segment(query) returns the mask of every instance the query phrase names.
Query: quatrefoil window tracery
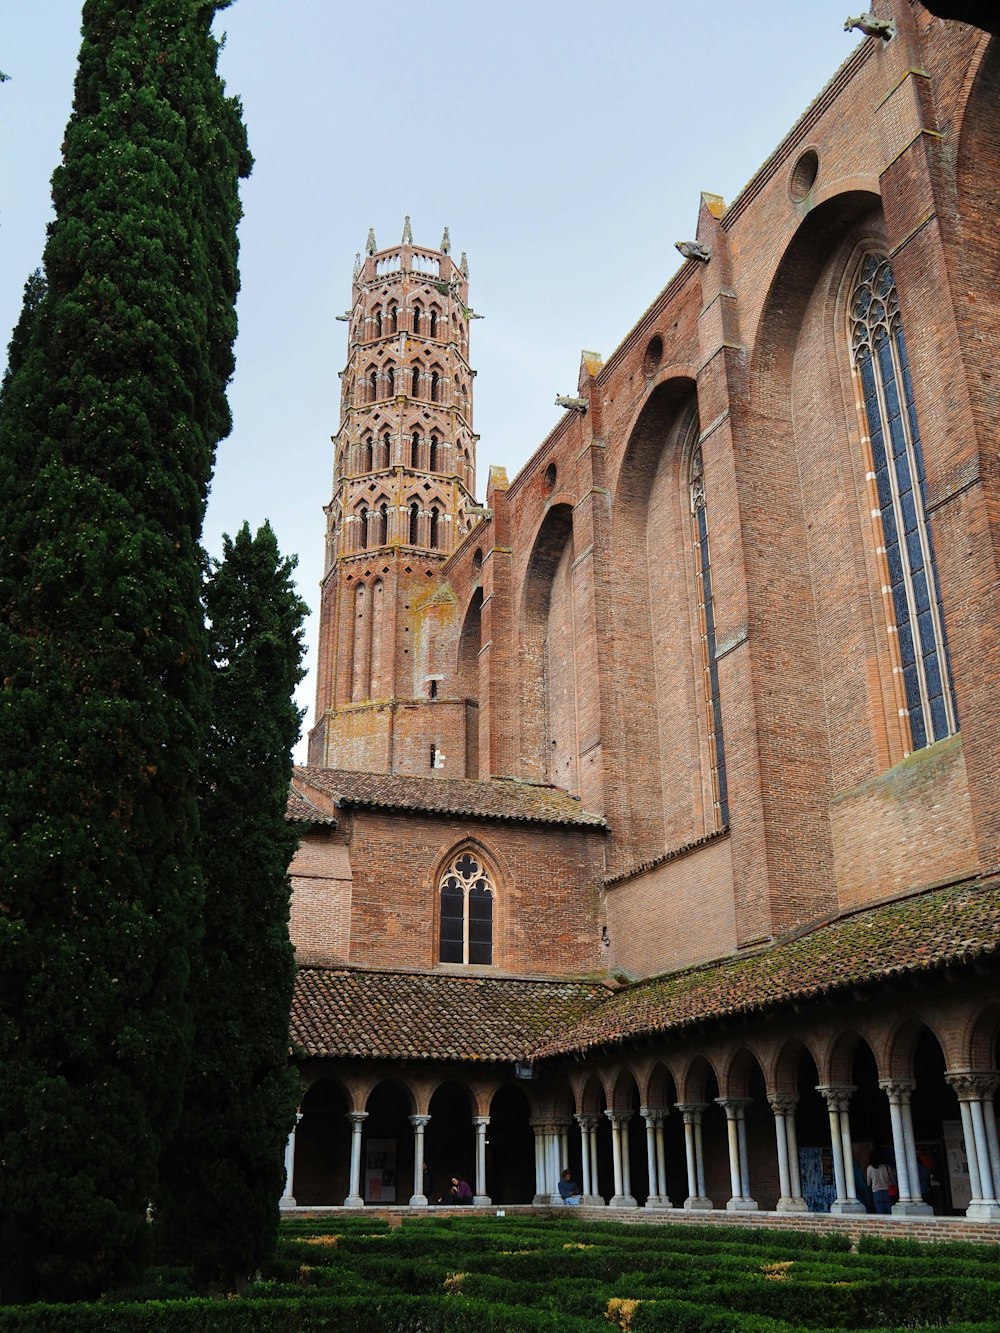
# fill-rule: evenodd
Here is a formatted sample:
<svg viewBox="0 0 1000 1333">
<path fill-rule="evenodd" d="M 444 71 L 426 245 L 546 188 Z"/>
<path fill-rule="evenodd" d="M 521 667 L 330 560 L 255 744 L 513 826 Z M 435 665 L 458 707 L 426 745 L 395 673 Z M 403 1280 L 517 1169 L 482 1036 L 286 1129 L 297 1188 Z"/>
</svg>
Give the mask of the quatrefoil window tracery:
<svg viewBox="0 0 1000 1333">
<path fill-rule="evenodd" d="M 495 891 L 488 872 L 477 857 L 466 848 L 455 857 L 444 872 L 440 884 L 440 962 L 448 963 L 490 965 L 493 961 L 493 911 Z"/>
</svg>

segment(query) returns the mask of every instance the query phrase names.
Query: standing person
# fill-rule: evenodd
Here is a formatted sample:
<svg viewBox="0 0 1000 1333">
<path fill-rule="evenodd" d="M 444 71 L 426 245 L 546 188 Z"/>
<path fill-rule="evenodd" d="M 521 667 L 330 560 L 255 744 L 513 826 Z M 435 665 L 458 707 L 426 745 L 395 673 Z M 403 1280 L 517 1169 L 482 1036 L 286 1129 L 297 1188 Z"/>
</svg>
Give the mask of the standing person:
<svg viewBox="0 0 1000 1333">
<path fill-rule="evenodd" d="M 893 1182 L 893 1175 L 880 1150 L 874 1149 L 866 1174 L 867 1181 L 871 1189 L 876 1213 L 888 1215 L 891 1211 L 890 1187 Z"/>
<path fill-rule="evenodd" d="M 579 1205 L 582 1197 L 579 1187 L 573 1178 L 570 1169 L 566 1168 L 562 1172 L 558 1187 L 559 1193 L 565 1205 Z"/>
</svg>

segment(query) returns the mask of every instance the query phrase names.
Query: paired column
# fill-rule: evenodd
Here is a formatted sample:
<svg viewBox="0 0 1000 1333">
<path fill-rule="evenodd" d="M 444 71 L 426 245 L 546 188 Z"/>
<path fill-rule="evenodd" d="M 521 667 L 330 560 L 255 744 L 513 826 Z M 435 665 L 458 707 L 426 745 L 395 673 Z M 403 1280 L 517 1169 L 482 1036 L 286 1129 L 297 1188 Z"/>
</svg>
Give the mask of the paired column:
<svg viewBox="0 0 1000 1333">
<path fill-rule="evenodd" d="M 429 1202 L 424 1192 L 424 1136 L 426 1127 L 430 1119 L 430 1115 L 412 1115 L 408 1117 L 414 1132 L 414 1165 L 413 1192 L 408 1205 L 414 1207 L 427 1207 Z"/>
<path fill-rule="evenodd" d="M 360 1193 L 360 1187 L 362 1136 L 362 1127 L 364 1122 L 368 1117 L 368 1113 L 354 1111 L 347 1113 L 352 1129 L 349 1194 L 344 1201 L 344 1207 L 364 1207 L 364 1200 Z"/>
<path fill-rule="evenodd" d="M 1000 1220 L 1000 1152 L 993 1099 L 998 1079 L 995 1071 L 965 1071 L 945 1074 L 946 1082 L 954 1089 L 959 1101 L 972 1198 L 965 1215 L 977 1220 Z"/>
<path fill-rule="evenodd" d="M 879 1086 L 886 1094 L 889 1101 L 896 1180 L 899 1193 L 898 1201 L 892 1205 L 892 1213 L 904 1215 L 927 1215 L 933 1212 L 932 1207 L 923 1201 L 920 1192 L 916 1146 L 912 1120 L 911 1100 L 915 1080 L 879 1080 Z"/>
<path fill-rule="evenodd" d="M 677 1103 L 676 1107 L 682 1114 L 684 1124 L 688 1193 L 683 1205 L 684 1209 L 701 1210 L 713 1209 L 712 1200 L 705 1195 L 704 1163 L 702 1129 L 702 1121 L 703 1113 L 708 1103 Z"/>
<path fill-rule="evenodd" d="M 728 1098 L 720 1097 L 715 1100 L 726 1111 L 732 1195 L 726 1206 L 729 1211 L 753 1211 L 759 1206 L 750 1193 L 745 1112 L 752 1099 L 748 1098 Z"/>
<path fill-rule="evenodd" d="M 563 1147 L 563 1130 L 569 1128 L 561 1123 L 543 1120 L 531 1120 L 531 1125 L 535 1135 L 536 1190 L 533 1202 L 536 1206 L 544 1204 L 562 1202 L 558 1191 Z"/>
<path fill-rule="evenodd" d="M 805 1212 L 809 1209 L 802 1195 L 795 1117 L 798 1098 L 792 1094 L 768 1094 L 768 1100 L 774 1114 L 780 1193 L 775 1212 Z"/>
<path fill-rule="evenodd" d="M 282 1196 L 279 1201 L 279 1209 L 291 1209 L 297 1206 L 296 1200 L 293 1195 L 295 1142 L 298 1125 L 302 1118 L 303 1113 L 297 1109 L 295 1120 L 295 1124 L 289 1134 L 286 1144 L 284 1161 L 285 1175 L 285 1182 Z"/>
<path fill-rule="evenodd" d="M 604 1114 L 611 1122 L 614 1178 L 615 1193 L 607 1206 L 622 1208 L 636 1208 L 637 1203 L 631 1192 L 629 1141 L 629 1122 L 632 1117 L 632 1111 L 605 1110 Z"/>
<path fill-rule="evenodd" d="M 598 1192 L 598 1173 L 597 1134 L 599 1119 L 597 1115 L 577 1114 L 575 1118 L 580 1128 L 582 1155 L 582 1204 L 589 1206 L 604 1206 L 605 1202 Z"/>
<path fill-rule="evenodd" d="M 832 1214 L 853 1214 L 866 1212 L 865 1205 L 858 1200 L 855 1183 L 853 1149 L 849 1119 L 849 1109 L 850 1097 L 857 1088 L 850 1086 L 817 1085 L 817 1089 L 827 1102 L 831 1136 L 831 1148 L 836 1186 L 836 1197 L 830 1208 Z"/>
<path fill-rule="evenodd" d="M 647 1167 L 649 1191 L 645 1207 L 650 1208 L 672 1208 L 667 1189 L 665 1162 L 664 1131 L 664 1120 L 669 1111 L 640 1106 L 640 1114 L 646 1125 Z"/>
<path fill-rule="evenodd" d="M 491 1118 L 487 1115 L 478 1115 L 473 1118 L 476 1134 L 476 1178 L 473 1205 L 489 1206 L 492 1202 L 486 1191 L 486 1132 Z"/>
</svg>

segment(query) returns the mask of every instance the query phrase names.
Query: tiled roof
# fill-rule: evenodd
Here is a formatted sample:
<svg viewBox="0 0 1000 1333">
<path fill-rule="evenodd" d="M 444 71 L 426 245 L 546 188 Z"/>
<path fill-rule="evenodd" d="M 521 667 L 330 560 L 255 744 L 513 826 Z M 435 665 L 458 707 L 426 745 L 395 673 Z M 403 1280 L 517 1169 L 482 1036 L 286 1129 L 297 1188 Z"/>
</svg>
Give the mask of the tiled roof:
<svg viewBox="0 0 1000 1333">
<path fill-rule="evenodd" d="M 447 778 L 424 778 L 302 767 L 295 770 L 293 781 L 298 790 L 311 787 L 333 799 L 338 806 L 359 806 L 537 823 L 576 825 L 605 828 L 603 817 L 585 811 L 578 800 L 561 789 L 543 784 L 503 778 L 481 781 Z"/>
<path fill-rule="evenodd" d="M 690 1025 L 734 1015 L 756 1013 L 786 1003 L 877 982 L 886 976 L 919 972 L 996 953 L 1000 947 L 1000 878 L 984 882 L 966 883 L 926 893 L 853 914 L 795 938 L 746 955 L 636 983 L 613 994 L 600 1007 L 538 1044 L 532 1052 L 537 1057 L 575 1052 L 656 1033 L 682 1030 Z"/>
<path fill-rule="evenodd" d="M 291 1042 L 310 1056 L 379 1058 L 386 1059 L 511 1061 L 525 1057 L 530 1048 L 544 1042 L 593 1007 L 607 992 L 603 985 L 583 982 L 538 981 L 484 976 L 397 972 L 342 968 L 301 967 L 297 975 L 291 1015 Z"/>
<path fill-rule="evenodd" d="M 289 792 L 286 808 L 285 818 L 291 822 L 301 822 L 319 824 L 336 824 L 336 819 L 331 815 L 321 810 L 311 802 L 300 792 L 293 788 Z"/>
</svg>

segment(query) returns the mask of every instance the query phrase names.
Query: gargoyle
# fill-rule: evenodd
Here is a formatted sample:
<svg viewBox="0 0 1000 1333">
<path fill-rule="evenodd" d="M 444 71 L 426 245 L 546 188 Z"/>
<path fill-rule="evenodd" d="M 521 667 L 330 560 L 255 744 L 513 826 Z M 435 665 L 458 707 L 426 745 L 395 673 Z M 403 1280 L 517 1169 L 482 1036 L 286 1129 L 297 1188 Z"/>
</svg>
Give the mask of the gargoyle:
<svg viewBox="0 0 1000 1333">
<path fill-rule="evenodd" d="M 844 26 L 844 31 L 848 32 L 854 29 L 860 29 L 866 36 L 879 38 L 884 41 L 889 41 L 895 34 L 896 28 L 894 20 L 881 20 L 869 11 L 858 16 L 848 18 Z"/>
<path fill-rule="evenodd" d="M 674 245 L 684 258 L 706 263 L 711 259 L 711 249 L 697 241 L 677 241 Z"/>
</svg>

